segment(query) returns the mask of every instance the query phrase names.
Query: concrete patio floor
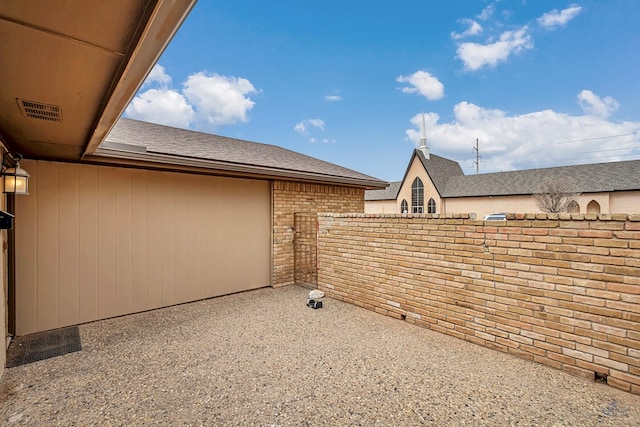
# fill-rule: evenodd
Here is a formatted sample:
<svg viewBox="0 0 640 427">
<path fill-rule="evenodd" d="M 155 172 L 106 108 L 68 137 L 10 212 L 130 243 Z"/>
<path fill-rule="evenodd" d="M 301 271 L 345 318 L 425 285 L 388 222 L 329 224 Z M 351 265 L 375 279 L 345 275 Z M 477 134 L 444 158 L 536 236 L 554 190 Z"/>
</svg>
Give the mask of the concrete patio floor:
<svg viewBox="0 0 640 427">
<path fill-rule="evenodd" d="M 306 306 L 307 289 L 293 286 L 277 289 L 262 289 L 79 326 L 83 351 L 5 370 L 0 386 L 0 425 L 83 425 L 236 425 L 249 426 L 364 425 L 369 426 L 462 425 L 627 426 L 640 425 L 640 396 L 631 394 L 424 329 L 325 297 L 323 309 L 314 310 Z"/>
</svg>

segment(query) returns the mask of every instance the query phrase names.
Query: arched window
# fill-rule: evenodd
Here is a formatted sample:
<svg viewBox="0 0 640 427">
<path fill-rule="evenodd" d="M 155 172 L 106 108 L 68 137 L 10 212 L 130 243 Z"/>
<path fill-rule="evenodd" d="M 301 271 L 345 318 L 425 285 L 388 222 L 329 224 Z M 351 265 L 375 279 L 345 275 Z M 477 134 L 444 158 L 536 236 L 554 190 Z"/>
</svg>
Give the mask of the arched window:
<svg viewBox="0 0 640 427">
<path fill-rule="evenodd" d="M 407 199 L 403 199 L 401 203 L 401 213 L 403 214 L 407 214 L 408 212 L 408 204 L 406 200 Z"/>
<path fill-rule="evenodd" d="M 594 200 L 592 200 L 587 206 L 587 212 L 590 213 L 600 213 L 600 207 L 599 203 Z"/>
<path fill-rule="evenodd" d="M 412 187 L 412 213 L 416 213 L 420 214 L 424 213 L 424 188 L 423 183 L 418 176 L 413 182 Z"/>
<path fill-rule="evenodd" d="M 580 208 L 578 203 L 574 200 L 572 200 L 567 206 L 567 212 L 570 213 L 578 213 L 580 212 Z"/>
<path fill-rule="evenodd" d="M 436 203 L 434 199 L 432 198 L 430 198 L 428 202 L 428 208 L 427 213 L 433 214 L 436 213 Z"/>
</svg>

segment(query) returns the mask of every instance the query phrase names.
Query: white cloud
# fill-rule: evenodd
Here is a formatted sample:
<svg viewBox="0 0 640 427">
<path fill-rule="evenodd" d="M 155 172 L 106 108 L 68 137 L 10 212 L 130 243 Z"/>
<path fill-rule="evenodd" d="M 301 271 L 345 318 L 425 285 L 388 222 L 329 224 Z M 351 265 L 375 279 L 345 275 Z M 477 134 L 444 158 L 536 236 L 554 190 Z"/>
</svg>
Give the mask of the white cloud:
<svg viewBox="0 0 640 427">
<path fill-rule="evenodd" d="M 460 22 L 468 25 L 468 29 L 461 33 L 452 32 L 451 37 L 455 40 L 457 40 L 471 36 L 482 34 L 483 28 L 477 21 L 470 19 L 467 18 L 460 20 Z"/>
<path fill-rule="evenodd" d="M 578 15 L 581 11 L 583 7 L 573 4 L 567 8 L 560 11 L 556 9 L 546 13 L 537 19 L 538 24 L 544 28 L 549 29 L 554 29 L 558 27 L 566 25 L 570 21 Z"/>
<path fill-rule="evenodd" d="M 305 135 L 309 134 L 310 126 L 321 130 L 322 132 L 325 128 L 325 122 L 320 119 L 305 119 L 298 123 L 294 126 L 294 130 L 299 133 Z"/>
<path fill-rule="evenodd" d="M 322 138 L 320 139 L 311 137 L 309 140 L 310 143 L 324 143 L 326 144 L 331 143 L 336 141 L 334 139 Z"/>
<path fill-rule="evenodd" d="M 213 130 L 220 126 L 248 121 L 247 113 L 254 107 L 255 103 L 250 96 L 259 93 L 247 79 L 200 72 L 191 75 L 183 82 L 181 91 L 171 88 L 172 79 L 161 65 L 155 65 L 142 87 L 154 86 L 135 97 L 125 111 L 125 116 L 142 120 L 179 127 L 188 128 L 192 127 Z"/>
<path fill-rule="evenodd" d="M 172 82 L 172 78 L 166 72 L 164 67 L 156 63 L 152 69 L 141 87 L 146 87 L 151 85 L 156 84 L 161 88 L 165 88 L 170 87 Z"/>
<path fill-rule="evenodd" d="M 302 122 L 297 123 L 294 127 L 294 130 L 299 133 L 304 134 L 308 134 L 307 127 L 303 120 Z"/>
<path fill-rule="evenodd" d="M 305 119 L 301 121 L 294 126 L 294 130 L 302 135 L 308 136 L 308 141 L 311 143 L 331 143 L 336 140 L 325 137 L 317 136 L 318 132 L 323 132 L 325 129 L 325 122 L 321 119 Z"/>
<path fill-rule="evenodd" d="M 533 48 L 534 43 L 529 26 L 525 25 L 518 29 L 502 32 L 497 40 L 492 36 L 486 39 L 485 43 L 465 42 L 459 42 L 457 48 L 457 56 L 463 63 L 466 70 L 471 71 L 476 71 L 485 67 L 495 67 L 498 63 L 506 61 L 511 56 Z M 540 16 L 536 22 L 540 27 L 551 30 L 565 25 L 573 19 L 582 11 L 582 7 L 577 4 L 573 4 L 562 10 L 555 9 Z M 495 2 L 486 7 L 476 17 L 479 21 L 484 21 L 483 25 L 487 25 L 489 34 L 497 28 L 501 28 L 503 24 L 492 18 L 495 13 Z M 466 37 L 483 33 L 485 28 L 473 19 L 466 18 L 459 21 L 468 25 L 468 29 L 461 33 L 452 32 L 451 37 L 455 40 L 460 40 Z M 508 11 L 504 11 L 503 15 L 508 15 Z"/>
<path fill-rule="evenodd" d="M 342 96 L 338 95 L 328 95 L 323 98 L 327 101 L 332 102 L 340 101 L 343 99 Z"/>
<path fill-rule="evenodd" d="M 423 71 L 418 71 L 409 76 L 400 76 L 396 78 L 396 81 L 400 83 L 407 83 L 412 86 L 401 88 L 402 92 L 407 93 L 418 93 L 430 100 L 436 100 L 442 98 L 444 95 L 444 86 L 438 79 L 427 72 Z"/>
<path fill-rule="evenodd" d="M 499 62 L 507 60 L 511 55 L 533 48 L 534 44 L 531 37 L 528 33 L 528 27 L 526 26 L 516 31 L 506 31 L 502 33 L 498 41 L 483 44 L 467 42 L 458 44 L 457 57 L 462 60 L 466 69 L 471 71 L 475 71 L 487 66 L 491 67 L 496 66 Z"/>
<path fill-rule="evenodd" d="M 640 121 L 616 123 L 608 120 L 601 116 L 589 115 L 578 116 L 547 110 L 518 115 L 511 115 L 499 109 L 489 109 L 467 102 L 461 102 L 454 107 L 454 119 L 447 123 L 439 123 L 440 117 L 432 112 L 425 116 L 427 137 L 431 153 L 459 161 L 466 173 L 473 173 L 475 169 L 473 165 L 475 140 L 479 138 L 480 169 L 482 173 L 525 169 L 573 164 L 604 162 L 640 158 Z M 413 127 L 406 132 L 408 137 L 417 147 L 421 136 L 422 114 L 418 114 L 411 119 Z"/>
<path fill-rule="evenodd" d="M 619 108 L 619 103 L 613 98 L 608 96 L 601 98 L 589 90 L 582 90 L 577 96 L 578 103 L 585 113 L 595 116 L 605 118 L 609 117 L 612 114 Z"/>
<path fill-rule="evenodd" d="M 495 5 L 494 4 L 490 4 L 490 5 L 484 8 L 482 12 L 476 17 L 481 20 L 486 20 L 490 18 L 494 13 L 495 9 Z"/>
<path fill-rule="evenodd" d="M 307 122 L 311 125 L 322 130 L 324 130 L 325 126 L 325 122 L 323 120 L 319 119 L 308 119 Z"/>
<path fill-rule="evenodd" d="M 215 127 L 247 121 L 247 112 L 252 109 L 255 104 L 248 96 L 257 92 L 254 87 L 247 79 L 223 76 L 216 74 L 209 75 L 204 72 L 200 72 L 189 76 L 183 84 L 183 92 L 188 101 L 195 106 L 199 116 Z"/>
<path fill-rule="evenodd" d="M 196 116 L 194 110 L 187 102 L 183 95 L 174 90 L 166 89 L 149 89 L 134 98 L 125 111 L 125 116 L 149 122 L 157 123 L 182 128 L 188 128 L 194 121 Z"/>
</svg>

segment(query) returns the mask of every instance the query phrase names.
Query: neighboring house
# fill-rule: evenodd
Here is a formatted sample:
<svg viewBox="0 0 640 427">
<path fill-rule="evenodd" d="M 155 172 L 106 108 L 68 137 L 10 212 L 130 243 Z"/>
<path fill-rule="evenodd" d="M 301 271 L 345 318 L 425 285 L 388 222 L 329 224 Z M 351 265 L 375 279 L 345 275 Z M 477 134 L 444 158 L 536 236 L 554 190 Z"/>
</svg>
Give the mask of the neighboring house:
<svg viewBox="0 0 640 427">
<path fill-rule="evenodd" d="M 470 213 L 479 218 L 496 212 L 529 213 L 540 212 L 533 197 L 544 181 L 568 176 L 577 184 L 576 191 L 580 193 L 570 210 L 574 213 L 622 213 L 635 214 L 640 213 L 640 160 L 546 168 L 474 175 L 464 175 L 458 163 L 432 154 L 425 150 L 415 149 L 402 181 L 392 182 L 386 190 L 367 191 L 365 195 L 365 213 L 434 213 L 441 214 Z"/>
<path fill-rule="evenodd" d="M 277 286 L 294 283 L 295 214 L 323 211 L 364 212 L 364 190 L 384 188 L 388 183 L 351 170 L 274 146 L 238 140 L 130 120 L 117 120 L 196 1 L 134 0 L 115 8 L 108 2 L 87 0 L 83 2 L 40 2 L 28 8 L 18 1 L 0 4 L 0 37 L 3 41 L 2 63 L 11 65 L 0 67 L 0 140 L 4 152 L 23 154 L 22 168 L 31 173 L 28 196 L 3 196 L 0 208 L 15 213 L 15 229 L 0 234 L 5 252 L 0 268 L 5 285 L 0 295 L 0 326 L 10 337 L 264 286 Z M 6 352 L 0 351 L 0 366 L 4 366 Z M 9 157 L 3 159 L 4 167 L 14 166 Z"/>
</svg>

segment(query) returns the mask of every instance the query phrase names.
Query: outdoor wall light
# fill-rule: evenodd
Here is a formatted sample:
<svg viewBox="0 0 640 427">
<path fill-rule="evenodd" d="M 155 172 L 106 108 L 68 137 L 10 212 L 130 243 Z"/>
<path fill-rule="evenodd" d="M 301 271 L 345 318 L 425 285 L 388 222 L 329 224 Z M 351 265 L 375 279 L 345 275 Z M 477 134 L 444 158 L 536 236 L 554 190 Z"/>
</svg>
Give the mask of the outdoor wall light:
<svg viewBox="0 0 640 427">
<path fill-rule="evenodd" d="M 28 181 L 30 174 L 20 167 L 19 161 L 23 158 L 18 152 L 15 157 L 8 152 L 3 155 L 2 164 L 2 171 L 0 174 L 2 177 L 2 183 L 3 193 L 23 195 L 28 195 Z"/>
</svg>

